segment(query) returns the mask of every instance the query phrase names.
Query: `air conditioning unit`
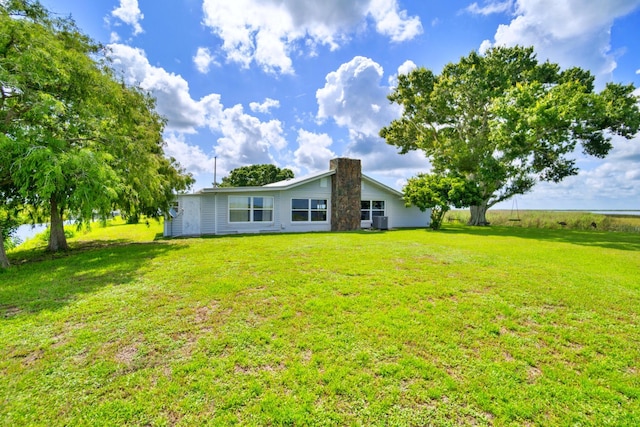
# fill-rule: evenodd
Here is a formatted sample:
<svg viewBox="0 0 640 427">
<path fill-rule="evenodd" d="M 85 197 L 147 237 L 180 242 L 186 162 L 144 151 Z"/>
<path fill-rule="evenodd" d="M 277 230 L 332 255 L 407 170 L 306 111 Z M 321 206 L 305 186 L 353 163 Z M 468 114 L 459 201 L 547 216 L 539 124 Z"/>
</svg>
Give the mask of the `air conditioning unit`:
<svg viewBox="0 0 640 427">
<path fill-rule="evenodd" d="M 372 227 L 376 229 L 383 230 L 388 230 L 388 217 L 386 216 L 373 216 L 372 219 Z"/>
</svg>

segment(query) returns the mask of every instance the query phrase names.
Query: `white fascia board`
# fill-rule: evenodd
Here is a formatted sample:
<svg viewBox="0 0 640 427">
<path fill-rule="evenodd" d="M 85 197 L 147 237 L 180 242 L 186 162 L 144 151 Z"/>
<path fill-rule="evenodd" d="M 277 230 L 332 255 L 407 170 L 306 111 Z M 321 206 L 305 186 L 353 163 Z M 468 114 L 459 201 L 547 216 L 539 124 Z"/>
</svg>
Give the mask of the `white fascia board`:
<svg viewBox="0 0 640 427">
<path fill-rule="evenodd" d="M 270 192 L 284 190 L 288 190 L 310 182 L 316 180 L 333 175 L 336 171 L 332 170 L 317 174 L 278 182 L 265 185 L 266 186 L 248 187 L 226 187 L 206 188 L 198 191 L 199 194 L 210 193 L 226 193 L 253 192 L 251 193 L 260 192 Z"/>
<path fill-rule="evenodd" d="M 253 193 L 278 191 L 283 190 L 288 190 L 305 184 L 313 181 L 331 176 L 335 174 L 336 170 L 331 170 L 320 173 L 269 184 L 264 186 L 242 187 L 226 187 L 204 188 L 194 194 L 221 193 L 244 193 L 249 192 Z M 390 193 L 399 197 L 403 197 L 402 193 L 362 173 L 362 179 Z"/>
</svg>

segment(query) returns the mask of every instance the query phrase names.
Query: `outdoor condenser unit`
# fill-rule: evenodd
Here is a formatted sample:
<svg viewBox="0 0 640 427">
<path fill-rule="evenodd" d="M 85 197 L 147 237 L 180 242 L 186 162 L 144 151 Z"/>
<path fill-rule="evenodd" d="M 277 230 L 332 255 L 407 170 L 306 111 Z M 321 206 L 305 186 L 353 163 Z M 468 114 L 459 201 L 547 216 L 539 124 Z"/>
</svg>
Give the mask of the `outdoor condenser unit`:
<svg viewBox="0 0 640 427">
<path fill-rule="evenodd" d="M 388 217 L 386 216 L 373 216 L 372 219 L 372 224 L 373 228 L 381 230 L 388 230 Z"/>
</svg>

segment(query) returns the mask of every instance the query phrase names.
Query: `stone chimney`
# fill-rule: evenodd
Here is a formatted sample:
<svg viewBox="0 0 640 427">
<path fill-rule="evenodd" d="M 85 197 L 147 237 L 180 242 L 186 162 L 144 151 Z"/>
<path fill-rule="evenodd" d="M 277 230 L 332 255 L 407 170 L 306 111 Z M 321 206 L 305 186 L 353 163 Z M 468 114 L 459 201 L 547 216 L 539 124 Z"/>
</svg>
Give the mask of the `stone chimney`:
<svg viewBox="0 0 640 427">
<path fill-rule="evenodd" d="M 345 158 L 338 158 L 330 160 L 330 170 L 334 170 L 337 172 L 332 177 L 331 218 L 331 231 L 346 231 L 357 230 L 361 228 L 361 164 L 360 160 Z"/>
</svg>

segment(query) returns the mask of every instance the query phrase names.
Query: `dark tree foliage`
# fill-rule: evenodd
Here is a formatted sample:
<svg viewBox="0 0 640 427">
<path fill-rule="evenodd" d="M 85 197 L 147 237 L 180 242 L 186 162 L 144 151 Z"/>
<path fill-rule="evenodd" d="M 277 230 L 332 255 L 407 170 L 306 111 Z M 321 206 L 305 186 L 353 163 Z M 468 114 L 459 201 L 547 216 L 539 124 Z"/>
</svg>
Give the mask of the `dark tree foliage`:
<svg viewBox="0 0 640 427">
<path fill-rule="evenodd" d="M 244 166 L 232 170 L 228 176 L 222 179 L 221 187 L 234 187 L 257 186 L 261 186 L 272 183 L 289 179 L 294 178 L 294 174 L 290 169 L 284 168 L 279 168 L 271 164 L 259 164 L 257 165 Z"/>
</svg>

